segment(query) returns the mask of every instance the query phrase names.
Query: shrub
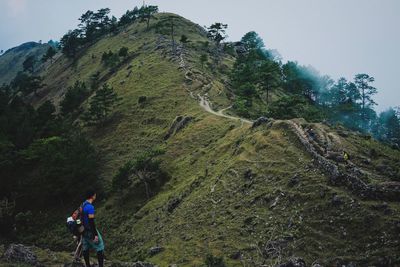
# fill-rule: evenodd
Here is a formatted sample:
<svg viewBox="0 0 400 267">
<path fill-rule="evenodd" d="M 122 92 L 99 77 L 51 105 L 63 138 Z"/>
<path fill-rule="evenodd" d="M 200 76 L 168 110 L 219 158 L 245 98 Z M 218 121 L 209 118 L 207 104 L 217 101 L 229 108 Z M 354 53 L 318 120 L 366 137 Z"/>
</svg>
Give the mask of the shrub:
<svg viewBox="0 0 400 267">
<path fill-rule="evenodd" d="M 224 262 L 223 257 L 218 257 L 211 255 L 213 254 L 208 254 L 206 257 L 205 262 L 206 266 L 209 267 L 226 267 L 225 263 Z"/>
<path fill-rule="evenodd" d="M 124 47 L 120 48 L 120 49 L 118 53 L 119 57 L 126 57 L 128 55 L 128 51 L 129 51 L 127 47 Z"/>
<path fill-rule="evenodd" d="M 108 52 L 104 52 L 102 56 L 102 62 L 108 67 L 112 68 L 116 66 L 120 61 L 119 56 L 118 54 L 114 54 L 110 49 Z"/>
<path fill-rule="evenodd" d="M 138 100 L 138 104 L 142 104 L 142 103 L 146 102 L 147 98 L 146 96 L 140 96 Z"/>
<path fill-rule="evenodd" d="M 127 188 L 130 186 L 131 182 L 129 179 L 130 173 L 133 166 L 133 163 L 130 161 L 126 163 L 121 167 L 120 167 L 117 174 L 113 177 L 112 184 L 113 190 L 118 191 L 122 191 L 122 190 Z"/>
<path fill-rule="evenodd" d="M 249 107 L 250 109 L 252 105 L 252 101 L 249 99 L 241 97 L 237 97 L 233 105 L 233 108 L 239 116 L 245 117 L 249 117 Z"/>
</svg>

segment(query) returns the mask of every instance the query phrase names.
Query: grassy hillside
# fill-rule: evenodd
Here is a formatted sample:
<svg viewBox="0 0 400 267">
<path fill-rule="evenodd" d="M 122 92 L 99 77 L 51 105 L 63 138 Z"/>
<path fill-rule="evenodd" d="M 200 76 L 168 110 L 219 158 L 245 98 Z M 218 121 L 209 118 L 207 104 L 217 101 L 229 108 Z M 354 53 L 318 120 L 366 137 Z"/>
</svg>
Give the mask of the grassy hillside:
<svg viewBox="0 0 400 267">
<path fill-rule="evenodd" d="M 304 135 L 310 127 L 315 129 L 318 141 L 306 141 L 314 150 L 326 146 L 337 153 L 347 150 L 351 162 L 346 163 L 330 159 L 325 159 L 340 169 L 343 178 L 355 166 L 366 173 L 360 176 L 365 183 L 379 185 L 390 182 L 393 187 L 398 186 L 400 153 L 365 136 L 336 127 L 319 124 L 309 124 L 303 120 L 271 121 L 254 128 L 248 122 L 220 117 L 205 111 L 199 104 L 198 95 L 207 96 L 215 111 L 231 106 L 233 97 L 227 76 L 235 58 L 226 54 L 218 67 L 212 65 L 212 45 L 205 47 L 204 42 L 208 41 L 202 28 L 179 16 L 163 13 L 157 15 L 157 20 L 152 20 L 148 31 L 145 24 L 135 23 L 116 35 L 107 36 L 83 50 L 75 62 L 60 56 L 49 68 L 42 72 L 47 86 L 32 101 L 37 106 L 48 99 L 58 104 L 69 86 L 79 79 L 90 84 L 90 77 L 99 71 L 101 83 L 112 85 L 122 100 L 109 122 L 105 126 L 85 128 L 101 155 L 101 178 L 107 193 L 98 204 L 97 215 L 99 228 L 103 232 L 108 257 L 124 261 L 145 260 L 163 266 L 203 266 L 208 254 L 223 258 L 227 266 L 254 266 L 279 264 L 294 256 L 303 258 L 309 265 L 314 262 L 331 265 L 355 262 L 361 265 L 378 264 L 385 266 L 398 261 L 400 208 L 398 199 L 381 194 L 376 196 L 363 195 L 345 182 L 333 183 L 332 173 L 327 172 L 298 136 Z M 169 176 L 152 189 L 152 197 L 147 200 L 141 184 L 133 184 L 121 194 L 111 192 L 111 182 L 120 167 L 151 148 L 161 148 L 165 153 L 158 157 L 163 171 Z M 35 236 L 36 244 L 62 250 L 69 241 L 63 223 L 64 217 L 60 216 L 52 229 Z M 184 33 L 191 41 L 173 53 L 170 38 L 157 25 L 168 16 L 174 16 L 176 40 Z M 129 56 L 113 70 L 101 63 L 102 53 L 110 50 L 116 53 L 122 46 L 129 49 Z M 168 130 L 178 116 L 192 118 L 187 125 L 166 139 Z M 164 250 L 152 256 L 148 249 L 160 245 Z M 209 54 L 209 64 L 201 65 L 200 54 Z M 146 100 L 139 104 L 139 98 L 145 96 Z"/>
</svg>

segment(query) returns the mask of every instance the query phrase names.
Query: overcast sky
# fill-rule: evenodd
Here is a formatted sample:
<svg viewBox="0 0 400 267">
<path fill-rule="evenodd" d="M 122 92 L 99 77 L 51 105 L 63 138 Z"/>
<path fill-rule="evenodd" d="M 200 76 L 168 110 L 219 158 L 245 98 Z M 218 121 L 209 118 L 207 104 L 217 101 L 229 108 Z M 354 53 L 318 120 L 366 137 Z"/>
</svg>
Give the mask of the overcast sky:
<svg viewBox="0 0 400 267">
<path fill-rule="evenodd" d="M 201 25 L 209 25 L 215 21 L 228 23 L 230 40 L 238 40 L 247 32 L 253 30 L 259 33 L 269 49 L 277 49 L 285 60 L 295 60 L 304 65 L 312 65 L 323 74 L 327 74 L 336 79 L 342 76 L 350 79 L 357 73 L 367 73 L 376 78 L 375 86 L 380 90 L 375 100 L 379 103 L 378 110 L 400 105 L 400 87 L 397 80 L 400 76 L 400 26 L 400 0 L 253 0 L 149 0 L 145 3 L 158 5 L 160 10 L 177 13 Z M 144 1 L 130 0 L 0 0 L 0 49 L 5 50 L 27 41 L 47 40 L 52 39 L 57 40 L 68 30 L 76 27 L 78 17 L 87 10 L 95 10 L 108 6 L 117 17 L 135 5 L 141 5 Z"/>
</svg>

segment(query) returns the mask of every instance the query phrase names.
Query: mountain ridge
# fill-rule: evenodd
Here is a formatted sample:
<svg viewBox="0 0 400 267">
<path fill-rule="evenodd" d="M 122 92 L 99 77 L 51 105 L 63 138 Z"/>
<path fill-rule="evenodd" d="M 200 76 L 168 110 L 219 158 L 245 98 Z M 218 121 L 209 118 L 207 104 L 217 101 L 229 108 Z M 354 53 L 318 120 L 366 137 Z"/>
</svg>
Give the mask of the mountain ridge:
<svg viewBox="0 0 400 267">
<path fill-rule="evenodd" d="M 400 211 L 398 200 L 398 172 L 391 174 L 389 168 L 377 168 L 384 163 L 394 169 L 399 168 L 400 153 L 366 136 L 338 126 L 307 122 L 303 119 L 282 120 L 264 119 L 257 125 L 249 120 L 224 113 L 233 103 L 234 95 L 229 83 L 229 71 L 234 64 L 234 56 L 223 52 L 219 67 L 202 66 L 199 57 L 202 53 L 213 57 L 214 44 L 202 45 L 209 40 L 199 26 L 175 14 L 160 13 L 147 30 L 143 23 L 133 23 L 116 35 L 108 34 L 82 50 L 80 55 L 74 60 L 61 56 L 40 72 L 47 87 L 26 97 L 36 108 L 50 99 L 58 108 L 69 87 L 79 80 L 89 84 L 93 75 L 99 72 L 99 81 L 111 85 L 122 99 L 109 120 L 101 127 L 85 127 L 84 131 L 90 138 L 100 155 L 99 178 L 106 190 L 97 210 L 98 224 L 104 236 L 109 257 L 123 261 L 144 260 L 163 266 L 203 266 L 207 255 L 224 258 L 227 266 L 273 266 L 286 262 L 295 256 L 303 258 L 309 265 L 316 262 L 327 265 L 348 264 L 387 266 L 399 261 L 397 254 Z M 165 152 L 157 156 L 161 168 L 167 175 L 153 185 L 151 199 L 144 195 L 144 185 L 137 181 L 118 193 L 112 191 L 112 180 L 123 166 L 146 151 L 159 148 Z M 20 241 L 62 250 L 72 249 L 72 244 L 66 245 L 70 237 L 60 222 L 68 208 L 64 208 L 54 219 L 58 224 L 48 232 L 38 231 Z M 354 167 L 370 172 L 360 180 L 367 184 L 395 183 L 394 194 L 389 191 L 390 198 L 357 194 L 361 189 L 331 177 L 343 178 L 347 172 L 357 173 Z M 176 36 L 186 35 L 190 43 L 173 43 L 167 34 L 158 33 L 157 23 L 170 16 L 174 18 Z M 115 53 L 122 47 L 128 47 L 130 55 L 114 68 L 106 67 L 102 61 L 102 54 L 111 51 Z M 85 111 L 95 91 L 79 106 Z M 326 146 L 336 153 L 331 160 L 325 154 Z M 72 119 L 82 126 L 81 111 Z M 163 247 L 157 255 L 149 253 L 150 248 Z M 342 158 L 343 149 L 351 156 L 347 163 Z M 183 118 L 190 118 L 178 128 L 174 122 L 181 122 Z M 323 164 L 332 164 L 325 170 Z"/>
</svg>

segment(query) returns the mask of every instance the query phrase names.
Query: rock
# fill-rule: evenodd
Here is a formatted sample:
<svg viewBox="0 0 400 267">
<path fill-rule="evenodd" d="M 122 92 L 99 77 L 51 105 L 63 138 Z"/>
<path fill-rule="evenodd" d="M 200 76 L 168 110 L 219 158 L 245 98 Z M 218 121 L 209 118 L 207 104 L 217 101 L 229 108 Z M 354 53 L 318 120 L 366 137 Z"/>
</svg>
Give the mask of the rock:
<svg viewBox="0 0 400 267">
<path fill-rule="evenodd" d="M 254 175 L 251 169 L 247 169 L 244 173 L 244 177 L 245 179 L 250 180 L 254 177 Z"/>
<path fill-rule="evenodd" d="M 277 205 L 279 201 L 279 197 L 278 195 L 270 206 L 269 208 L 272 209 L 277 206 Z"/>
<path fill-rule="evenodd" d="M 175 197 L 169 201 L 166 208 L 169 213 L 173 212 L 179 205 L 181 201 L 181 198 L 179 197 Z"/>
<path fill-rule="evenodd" d="M 278 267 L 306 267 L 306 265 L 305 261 L 301 258 L 294 258 L 290 259 L 288 262 L 278 265 L 276 266 Z"/>
<path fill-rule="evenodd" d="M 382 204 L 378 204 L 373 206 L 373 208 L 379 211 L 382 211 L 385 215 L 389 215 L 392 214 L 392 211 L 389 206 L 387 202 L 383 202 Z"/>
<path fill-rule="evenodd" d="M 176 117 L 170 128 L 164 138 L 166 140 L 172 136 L 173 135 L 174 135 L 185 127 L 186 127 L 189 122 L 193 120 L 193 117 L 187 116 L 186 117 L 182 116 L 177 116 L 179 117 Z"/>
<path fill-rule="evenodd" d="M 343 204 L 343 202 L 341 198 L 335 194 L 334 194 L 332 198 L 332 199 L 331 203 L 335 206 L 339 206 Z"/>
<path fill-rule="evenodd" d="M 241 251 L 236 251 L 238 252 L 233 252 L 235 253 L 231 254 L 230 258 L 234 260 L 238 260 L 242 259 L 242 255 Z"/>
<path fill-rule="evenodd" d="M 300 178 L 298 174 L 296 174 L 291 178 L 290 179 L 288 183 L 288 186 L 291 187 L 295 186 L 296 185 L 300 182 Z"/>
<path fill-rule="evenodd" d="M 152 256 L 157 254 L 163 251 L 164 249 L 163 247 L 159 246 L 154 246 L 156 247 L 151 247 L 149 250 L 149 254 Z"/>
<path fill-rule="evenodd" d="M 255 121 L 253 123 L 252 127 L 253 129 L 263 124 L 265 124 L 271 121 L 269 120 L 271 119 L 269 119 L 265 117 L 261 117 L 259 118 Z"/>
<path fill-rule="evenodd" d="M 21 244 L 11 244 L 8 248 L 4 254 L 4 258 L 9 262 L 16 262 L 25 263 L 31 265 L 37 265 L 38 263 L 37 256 L 32 252 L 30 248 Z"/>
<path fill-rule="evenodd" d="M 331 151 L 329 151 L 326 155 L 325 157 L 328 159 L 335 160 L 333 161 L 340 162 L 344 162 L 343 154 L 339 152 Z"/>
</svg>

